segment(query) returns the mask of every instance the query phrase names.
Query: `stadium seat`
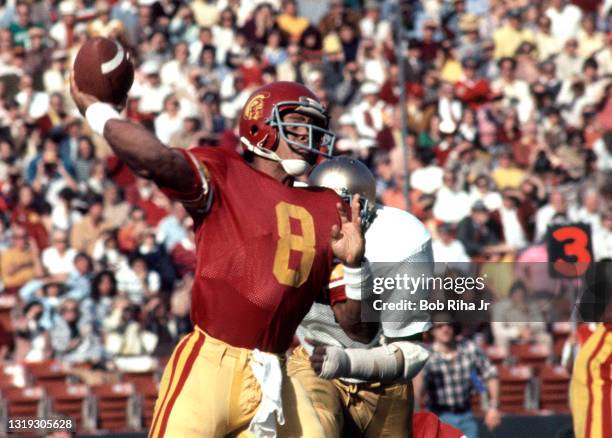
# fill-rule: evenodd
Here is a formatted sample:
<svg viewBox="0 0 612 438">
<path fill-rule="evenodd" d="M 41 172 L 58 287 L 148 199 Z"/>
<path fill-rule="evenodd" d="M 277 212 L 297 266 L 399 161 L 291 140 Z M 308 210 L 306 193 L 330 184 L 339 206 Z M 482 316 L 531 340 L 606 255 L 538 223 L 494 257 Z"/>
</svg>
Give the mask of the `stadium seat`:
<svg viewBox="0 0 612 438">
<path fill-rule="evenodd" d="M 122 373 L 122 381 L 127 383 L 131 383 L 138 387 L 140 385 L 154 385 L 156 381 L 155 378 L 156 371 L 151 369 L 150 371 L 138 372 L 126 372 Z"/>
<path fill-rule="evenodd" d="M 497 366 L 500 366 L 507 357 L 507 352 L 503 348 L 496 346 L 490 346 L 485 349 L 487 356 L 492 363 Z"/>
<path fill-rule="evenodd" d="M 5 388 L 2 392 L 2 399 L 4 399 L 6 403 L 6 413 L 8 418 L 24 417 L 35 418 L 41 417 L 41 415 L 43 408 L 43 401 L 45 394 L 44 388 L 40 387 L 29 387 L 27 388 Z"/>
<path fill-rule="evenodd" d="M 525 413 L 527 410 L 526 406 L 527 396 L 527 388 L 532 375 L 531 370 L 525 366 L 513 366 L 509 367 L 503 366 L 498 367 L 500 383 L 500 411 L 508 413 Z"/>
<path fill-rule="evenodd" d="M 88 427 L 91 414 L 89 407 L 89 401 L 90 391 L 87 385 L 79 385 L 52 386 L 47 391 L 47 396 L 51 413 L 65 416 L 72 419 L 76 422 L 76 428 L 80 430 Z"/>
<path fill-rule="evenodd" d="M 570 323 L 562 322 L 558 322 L 553 324 L 552 330 L 553 342 L 553 352 L 556 358 L 560 358 L 565 344 L 569 336 L 571 331 L 571 327 Z"/>
<path fill-rule="evenodd" d="M 539 380 L 539 407 L 541 410 L 552 411 L 560 413 L 569 413 L 569 389 L 570 375 L 564 367 L 547 365 L 541 369 Z"/>
<path fill-rule="evenodd" d="M 537 375 L 540 369 L 545 365 L 550 355 L 550 351 L 545 345 L 533 344 L 516 344 L 511 346 L 510 351 L 511 355 L 516 358 L 518 365 L 524 365 L 532 368 Z"/>
<path fill-rule="evenodd" d="M 33 384 L 49 389 L 53 387 L 63 387 L 66 385 L 66 381 L 68 374 L 68 366 L 64 363 L 57 361 L 44 361 L 40 362 L 35 362 L 25 363 L 24 365 L 27 371 L 31 376 Z"/>
<path fill-rule="evenodd" d="M 137 393 L 139 397 L 141 412 L 141 426 L 146 429 L 147 429 L 151 426 L 153 418 L 155 403 L 156 402 L 159 390 L 159 383 L 152 383 L 142 383 L 134 384 Z"/>
<path fill-rule="evenodd" d="M 94 395 L 96 400 L 97 420 L 97 429 L 101 430 L 116 431 L 122 431 L 131 429 L 131 424 L 134 390 L 134 385 L 126 383 L 110 384 L 92 386 L 91 390 Z"/>
</svg>

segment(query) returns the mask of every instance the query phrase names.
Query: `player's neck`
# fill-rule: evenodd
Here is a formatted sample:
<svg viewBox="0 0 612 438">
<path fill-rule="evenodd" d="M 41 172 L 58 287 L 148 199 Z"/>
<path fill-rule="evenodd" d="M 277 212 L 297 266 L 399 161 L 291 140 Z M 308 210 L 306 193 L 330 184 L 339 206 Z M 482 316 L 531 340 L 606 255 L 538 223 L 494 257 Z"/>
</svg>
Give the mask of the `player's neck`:
<svg viewBox="0 0 612 438">
<path fill-rule="evenodd" d="M 253 168 L 275 179 L 281 183 L 285 185 L 290 186 L 293 184 L 294 178 L 286 173 L 279 162 L 274 161 L 257 157 L 255 157 L 253 162 L 249 163 Z"/>
</svg>

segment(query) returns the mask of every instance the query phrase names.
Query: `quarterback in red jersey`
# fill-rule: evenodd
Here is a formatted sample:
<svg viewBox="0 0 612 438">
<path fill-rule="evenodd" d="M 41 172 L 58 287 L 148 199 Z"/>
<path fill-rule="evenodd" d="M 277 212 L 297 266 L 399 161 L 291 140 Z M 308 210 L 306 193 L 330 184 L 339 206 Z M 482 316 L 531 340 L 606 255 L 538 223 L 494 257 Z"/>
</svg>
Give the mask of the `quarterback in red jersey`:
<svg viewBox="0 0 612 438">
<path fill-rule="evenodd" d="M 311 91 L 298 83 L 280 82 L 266 85 L 255 91 L 247 101 L 240 116 L 240 140 L 246 149 L 245 157 L 215 148 L 196 148 L 188 151 L 167 148 L 141 126 L 121 119 L 113 107 L 81 92 L 71 80 L 73 98 L 95 132 L 104 135 L 116 154 L 141 176 L 154 180 L 170 197 L 181 200 L 193 217 L 197 252 L 197 271 L 192 293 L 192 318 L 196 329 L 179 343 L 164 373 L 150 433 L 151 437 L 173 436 L 200 437 L 252 434 L 259 436 L 322 436 L 321 426 L 304 389 L 287 376 L 280 357 L 288 348 L 296 328 L 329 279 L 333 257 L 339 259 L 354 279 L 345 286 L 348 299 L 334 304 L 333 309 L 337 319 L 350 336 L 363 341 L 373 336 L 372 328 L 359 322 L 364 241 L 359 218 L 359 198 L 352 200 L 350 220 L 334 191 L 292 187 L 294 177 L 305 173 L 320 155 L 330 156 L 334 140 L 325 110 Z"/>
</svg>

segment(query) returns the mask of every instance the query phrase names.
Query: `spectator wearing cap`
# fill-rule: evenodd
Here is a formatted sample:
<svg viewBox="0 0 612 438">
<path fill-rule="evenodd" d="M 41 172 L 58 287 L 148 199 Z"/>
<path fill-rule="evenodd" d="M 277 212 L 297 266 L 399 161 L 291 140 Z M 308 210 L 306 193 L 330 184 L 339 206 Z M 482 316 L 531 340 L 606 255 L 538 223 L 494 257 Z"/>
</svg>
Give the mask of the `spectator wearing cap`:
<svg viewBox="0 0 612 438">
<path fill-rule="evenodd" d="M 552 0 L 549 6 L 543 13 L 551 19 L 552 31 L 553 35 L 560 40 L 564 41 L 577 35 L 582 17 L 582 12 L 580 8 L 566 0 Z"/>
<path fill-rule="evenodd" d="M 289 36 L 291 41 L 298 42 L 302 34 L 310 25 L 308 19 L 298 14 L 298 8 L 296 0 L 283 0 L 280 13 L 276 18 L 276 22 L 279 28 Z"/>
<path fill-rule="evenodd" d="M 473 58 L 477 60 L 481 55 L 482 49 L 482 40 L 479 33 L 480 27 L 480 20 L 479 16 L 472 13 L 465 13 L 460 17 L 458 27 L 461 34 L 458 40 L 459 44 L 458 49 L 458 55 L 461 60 L 465 60 L 467 58 Z"/>
<path fill-rule="evenodd" d="M 377 137 L 379 133 L 384 127 L 384 103 L 377 97 L 381 87 L 376 83 L 371 81 L 365 81 L 360 88 L 360 93 L 363 99 L 360 103 L 353 107 L 351 114 L 356 124 L 358 133 L 362 141 L 361 144 L 366 148 L 377 146 Z"/>
<path fill-rule="evenodd" d="M 443 186 L 437 192 L 436 197 L 436 201 L 433 208 L 433 215 L 438 221 L 456 224 L 469 215 L 469 199 L 467 193 L 459 187 L 456 174 L 450 170 L 445 170 L 443 178 Z"/>
<path fill-rule="evenodd" d="M 59 48 L 63 49 L 67 49 L 72 47 L 74 43 L 74 29 L 76 22 L 76 4 L 70 0 L 62 1 L 59 6 L 59 11 L 61 18 L 61 20 L 54 24 L 49 31 L 49 36 L 55 41 Z"/>
<path fill-rule="evenodd" d="M 334 148 L 340 153 L 354 153 L 359 151 L 359 136 L 354 118 L 350 113 L 344 113 L 338 118 L 337 127 L 337 138 Z"/>
<path fill-rule="evenodd" d="M 47 93 L 62 92 L 66 90 L 66 79 L 68 71 L 67 66 L 68 53 L 65 50 L 53 50 L 53 52 L 49 61 L 50 64 L 46 65 L 42 76 L 43 88 Z"/>
<path fill-rule="evenodd" d="M 528 83 L 522 80 L 516 78 L 516 74 L 517 62 L 515 58 L 507 57 L 499 59 L 500 77 L 492 83 L 492 88 L 494 92 L 503 94 L 504 98 L 504 106 L 515 109 L 518 115 L 520 122 L 524 123 L 532 117 L 535 106 Z"/>
<path fill-rule="evenodd" d="M 502 241 L 502 231 L 499 224 L 492 219 L 489 211 L 482 201 L 478 201 L 471 207 L 471 213 L 460 221 L 457 226 L 457 238 L 461 241 L 470 257 L 481 261 L 489 256 L 503 249 L 507 249 L 504 245 L 500 245 Z"/>
<path fill-rule="evenodd" d="M 451 170 L 456 174 L 458 186 L 466 190 L 468 186 L 478 175 L 485 174 L 488 170 L 487 159 L 483 156 L 479 157 L 474 146 L 470 141 L 463 140 L 458 142 L 457 146 L 449 154 L 445 164 L 446 168 Z"/>
<path fill-rule="evenodd" d="M 434 20 L 428 19 L 423 22 L 421 41 L 420 39 L 419 43 L 421 60 L 425 63 L 430 65 L 434 63 L 441 49 L 441 45 L 436 38 L 436 32 L 438 28 L 438 23 Z"/>
<path fill-rule="evenodd" d="M 160 64 L 154 61 L 146 61 L 141 67 L 141 73 L 145 76 L 144 81 L 140 88 L 137 92 L 140 97 L 140 100 L 138 109 L 140 113 L 153 117 L 163 111 L 164 100 L 171 92 L 171 88 L 161 82 L 159 74 Z"/>
<path fill-rule="evenodd" d="M 520 45 L 524 41 L 532 42 L 534 39 L 534 35 L 532 30 L 523 27 L 522 18 L 522 11 L 518 9 L 512 9 L 507 12 L 505 25 L 495 31 L 493 35 L 493 39 L 495 43 L 495 58 L 498 59 L 513 56 L 516 50 Z"/>
<path fill-rule="evenodd" d="M 471 262 L 471 260 L 466 251 L 463 245 L 455 236 L 455 225 L 448 223 L 442 223 L 437 226 L 437 238 L 433 239 L 432 246 L 433 254 L 435 263 L 451 263 L 452 265 L 459 264 L 467 264 Z"/>
<path fill-rule="evenodd" d="M 545 15 L 540 15 L 537 22 L 538 26 L 534 36 L 534 40 L 538 53 L 538 57 L 540 61 L 547 61 L 562 51 L 563 46 L 563 42 L 554 36 L 551 31 L 551 21 L 549 17 Z"/>
<path fill-rule="evenodd" d="M 70 240 L 74 248 L 79 251 L 91 255 L 93 251 L 96 240 L 109 228 L 104 219 L 103 198 L 97 194 L 90 199 L 87 213 L 82 220 L 74 224 L 71 230 Z"/>
<path fill-rule="evenodd" d="M 364 38 L 371 38 L 377 43 L 381 43 L 390 37 L 392 29 L 391 24 L 388 19 L 380 17 L 380 3 L 376 0 L 366 0 L 364 6 L 364 14 L 359 23 L 360 35 Z"/>
<path fill-rule="evenodd" d="M 0 253 L 0 274 L 5 294 L 16 294 L 20 288 L 34 278 L 43 276 L 44 270 L 39 259 L 40 255 L 39 248 L 34 239 L 29 236 L 27 230 L 22 226 L 12 224 L 12 241 L 11 246 Z"/>
</svg>

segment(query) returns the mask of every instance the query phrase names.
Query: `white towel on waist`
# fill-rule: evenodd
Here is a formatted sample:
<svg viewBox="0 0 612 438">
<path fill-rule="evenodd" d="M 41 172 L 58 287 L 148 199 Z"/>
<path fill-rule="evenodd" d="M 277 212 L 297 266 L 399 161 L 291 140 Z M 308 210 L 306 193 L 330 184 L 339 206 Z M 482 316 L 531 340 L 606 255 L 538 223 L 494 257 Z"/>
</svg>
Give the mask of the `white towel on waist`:
<svg viewBox="0 0 612 438">
<path fill-rule="evenodd" d="M 249 425 L 248 431 L 259 438 L 276 438 L 276 423 L 280 424 L 284 424 L 284 418 L 281 395 L 282 387 L 282 373 L 279 359 L 276 355 L 260 351 L 256 349 L 252 353 L 252 357 L 250 363 L 251 369 L 261 388 L 262 394 L 262 398 L 259 406 L 254 416 Z"/>
</svg>

